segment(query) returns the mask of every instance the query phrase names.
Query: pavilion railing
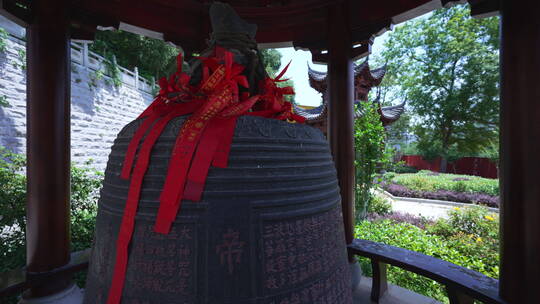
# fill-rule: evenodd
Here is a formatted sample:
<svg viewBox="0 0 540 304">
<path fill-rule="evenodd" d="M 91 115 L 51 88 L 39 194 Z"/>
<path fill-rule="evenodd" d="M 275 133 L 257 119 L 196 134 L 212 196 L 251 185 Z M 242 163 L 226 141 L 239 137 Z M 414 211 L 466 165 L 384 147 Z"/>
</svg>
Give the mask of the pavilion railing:
<svg viewBox="0 0 540 304">
<path fill-rule="evenodd" d="M 491 278 L 480 273 L 454 264 L 443 260 L 405 249 L 384 244 L 366 240 L 355 239 L 348 247 L 349 253 L 358 256 L 370 258 L 371 262 L 373 275 L 371 294 L 371 300 L 378 303 L 380 299 L 384 296 L 388 286 L 386 273 L 388 264 L 407 270 L 434 280 L 444 285 L 448 294 L 450 304 L 473 304 L 475 299 L 487 304 L 490 303 L 500 304 L 507 303 L 499 297 L 499 284 L 498 280 Z"/>
<path fill-rule="evenodd" d="M 81 67 L 89 70 L 90 71 L 100 71 L 107 72 L 106 62 L 110 60 L 88 49 L 89 43 L 80 41 L 72 40 L 70 44 L 71 48 L 71 61 Z M 152 94 L 155 86 L 155 79 L 147 79 L 139 75 L 137 66 L 133 71 L 118 65 L 116 66 L 120 71 L 119 77 L 123 84 L 131 87 L 146 93 Z M 10 35 L 9 35 L 9 39 L 14 43 L 25 46 L 26 42 L 20 38 Z"/>
<path fill-rule="evenodd" d="M 106 71 L 105 62 L 110 61 L 94 52 L 88 50 L 88 43 L 83 42 L 71 41 L 71 61 L 77 63 L 82 66 L 95 71 L 100 71 L 98 70 Z M 153 85 L 154 81 L 145 79 L 139 75 L 137 67 L 135 67 L 133 71 L 117 65 L 120 71 L 120 80 L 125 84 L 134 88 L 148 93 L 152 93 Z"/>
<path fill-rule="evenodd" d="M 366 240 L 355 239 L 348 249 L 352 255 L 370 258 L 373 269 L 373 276 L 371 292 L 371 300 L 378 303 L 385 293 L 388 287 L 386 272 L 388 264 L 419 274 L 434 280 L 446 286 L 449 298 L 450 304 L 472 304 L 476 299 L 485 303 L 506 304 L 499 296 L 499 281 L 472 270 L 423 254 L 392 246 Z M 70 263 L 60 268 L 50 272 L 30 275 L 23 269 L 14 270 L 0 274 L 0 299 L 11 295 L 18 294 L 31 287 L 38 286 L 44 282 L 68 276 L 80 271 L 87 269 L 90 252 L 90 248 L 79 252 L 72 253 Z"/>
<path fill-rule="evenodd" d="M 88 265 L 90 253 L 90 249 L 86 249 L 71 254 L 70 261 L 67 265 L 48 272 L 38 273 L 28 273 L 23 269 L 18 269 L 2 273 L 0 273 L 0 303 L 2 303 L 2 298 L 13 295 L 19 294 L 29 288 L 39 286 L 46 282 L 69 276 L 88 268 Z"/>
</svg>

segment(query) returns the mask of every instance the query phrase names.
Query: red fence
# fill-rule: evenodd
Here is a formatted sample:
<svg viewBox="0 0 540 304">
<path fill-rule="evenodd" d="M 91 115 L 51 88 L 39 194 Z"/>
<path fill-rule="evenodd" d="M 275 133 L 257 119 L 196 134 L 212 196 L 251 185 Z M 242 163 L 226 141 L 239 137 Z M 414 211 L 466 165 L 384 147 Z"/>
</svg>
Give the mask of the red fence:
<svg viewBox="0 0 540 304">
<path fill-rule="evenodd" d="M 471 175 L 479 176 L 489 178 L 498 178 L 498 170 L 496 165 L 487 158 L 471 157 L 463 157 L 454 162 L 449 162 L 447 166 L 447 173 Z M 420 170 L 429 170 L 437 172 L 440 172 L 440 167 L 441 159 L 440 157 L 430 161 L 424 160 L 422 156 L 418 155 L 404 155 L 401 159 L 408 166 L 410 166 Z"/>
</svg>

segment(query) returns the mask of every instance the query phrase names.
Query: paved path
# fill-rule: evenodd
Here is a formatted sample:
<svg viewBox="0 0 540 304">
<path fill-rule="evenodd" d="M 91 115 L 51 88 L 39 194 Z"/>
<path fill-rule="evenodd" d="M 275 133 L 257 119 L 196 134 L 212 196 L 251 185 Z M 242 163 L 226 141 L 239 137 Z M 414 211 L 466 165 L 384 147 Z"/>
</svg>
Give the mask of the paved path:
<svg viewBox="0 0 540 304">
<path fill-rule="evenodd" d="M 384 196 L 391 202 L 393 211 L 431 218 L 431 219 L 435 219 L 443 217 L 447 218 L 450 210 L 457 207 L 462 208 L 460 207 L 470 206 L 470 204 L 459 203 L 455 202 L 449 202 L 437 200 L 432 200 L 415 198 L 395 197 L 388 192 L 377 190 L 378 194 Z M 499 213 L 498 208 L 488 208 L 493 212 Z"/>
<path fill-rule="evenodd" d="M 397 200 L 392 200 L 392 210 L 398 212 L 411 214 L 416 216 L 420 216 L 427 217 L 432 219 L 443 218 L 441 217 L 448 218 L 448 212 L 452 207 L 441 205 L 426 203 L 412 202 L 414 201 Z"/>
</svg>

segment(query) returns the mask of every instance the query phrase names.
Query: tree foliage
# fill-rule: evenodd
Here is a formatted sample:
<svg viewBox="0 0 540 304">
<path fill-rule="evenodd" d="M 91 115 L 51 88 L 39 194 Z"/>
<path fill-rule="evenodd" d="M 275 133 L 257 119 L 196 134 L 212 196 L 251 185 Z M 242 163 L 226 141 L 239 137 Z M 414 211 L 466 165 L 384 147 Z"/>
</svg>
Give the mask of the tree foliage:
<svg viewBox="0 0 540 304">
<path fill-rule="evenodd" d="M 263 59 L 263 63 L 266 71 L 270 77 L 275 77 L 280 71 L 281 61 L 282 55 L 275 49 L 264 49 L 260 51 Z M 278 83 L 278 87 L 284 87 L 289 86 L 294 88 L 294 83 L 292 79 L 288 79 L 288 80 Z M 286 95 L 285 97 L 286 101 L 295 102 L 294 95 Z"/>
<path fill-rule="evenodd" d="M 7 44 L 6 42 L 8 38 L 8 33 L 5 29 L 0 27 L 0 52 L 4 53 L 7 49 Z"/>
<path fill-rule="evenodd" d="M 26 161 L 24 156 L 11 152 L 0 145 L 0 208 L 2 212 L 0 216 L 0 273 L 23 267 L 26 259 L 25 241 L 26 221 L 26 177 L 24 173 L 26 166 Z M 103 174 L 92 169 L 71 165 L 70 189 L 71 199 L 70 205 L 71 209 L 70 226 L 71 231 L 70 244 L 72 252 L 90 248 L 94 234 L 95 219 L 97 212 L 97 202 Z M 7 304 L 19 302 L 16 296 L 1 299 Z M 83 274 L 77 274 L 76 279 L 83 278 Z M 91 161 L 85 164 L 90 165 Z"/>
<path fill-rule="evenodd" d="M 176 67 L 175 59 L 180 50 L 166 42 L 119 30 L 113 31 L 100 31 L 96 32 L 95 40 L 90 46 L 91 50 L 103 56 L 108 59 L 112 59 L 112 55 L 116 56 L 118 64 L 131 70 L 137 67 L 141 76 L 148 78 L 154 77 L 158 79 L 163 76 L 167 76 L 175 71 Z"/>
<path fill-rule="evenodd" d="M 262 49 L 264 50 L 260 50 L 260 51 L 263 61 L 264 66 L 266 71 L 271 77 L 275 77 L 279 71 L 279 69 L 281 65 L 281 59 L 282 55 L 275 49 Z"/>
<path fill-rule="evenodd" d="M 387 137 L 386 142 L 390 145 L 395 145 L 397 144 L 402 145 L 406 145 L 408 142 L 409 138 L 408 138 L 411 131 L 411 116 L 409 112 L 404 112 L 397 121 L 391 124 L 385 128 Z"/>
<path fill-rule="evenodd" d="M 394 88 L 396 95 L 407 100 L 417 119 L 414 120 L 414 132 L 418 139 L 417 147 L 426 154 L 439 155 L 446 159 L 453 153 L 466 154 L 478 153 L 498 136 L 499 107 L 498 60 L 498 17 L 483 19 L 471 19 L 468 6 L 457 6 L 450 9 L 440 9 L 429 16 L 408 22 L 391 33 L 385 44 L 385 49 L 382 55 L 388 66 L 387 78 L 390 74 L 393 81 L 389 86 Z"/>
<path fill-rule="evenodd" d="M 356 157 L 355 158 L 356 181 L 355 198 L 355 216 L 357 220 L 361 220 L 365 215 L 370 203 L 373 199 L 371 191 L 376 173 L 381 168 L 390 163 L 390 155 L 385 148 L 385 131 L 380 119 L 379 113 L 377 111 L 377 105 L 371 102 L 362 102 L 357 106 L 362 107 L 363 115 L 355 119 L 354 132 L 354 140 Z"/>
</svg>

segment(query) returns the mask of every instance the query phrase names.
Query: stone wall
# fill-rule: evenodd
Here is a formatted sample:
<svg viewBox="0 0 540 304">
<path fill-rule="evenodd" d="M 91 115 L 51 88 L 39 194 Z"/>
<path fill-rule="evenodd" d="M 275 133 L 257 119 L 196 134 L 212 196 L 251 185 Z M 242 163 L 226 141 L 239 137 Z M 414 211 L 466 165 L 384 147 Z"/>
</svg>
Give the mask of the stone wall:
<svg viewBox="0 0 540 304">
<path fill-rule="evenodd" d="M 71 89 L 71 141 L 72 161 L 81 165 L 89 160 L 93 161 L 91 166 L 101 171 L 105 168 L 111 146 L 117 134 L 123 126 L 137 117 L 152 101 L 152 95 L 125 84 L 118 87 L 113 86 L 109 77 L 103 76 L 100 80 L 95 71 L 72 62 Z M 0 104 L 3 101 L 9 105 L 0 105 L 0 145 L 22 154 L 25 154 L 26 132 L 26 86 L 25 45 L 23 41 L 11 37 L 7 42 L 8 46 L 6 52 L 0 52 Z"/>
</svg>

